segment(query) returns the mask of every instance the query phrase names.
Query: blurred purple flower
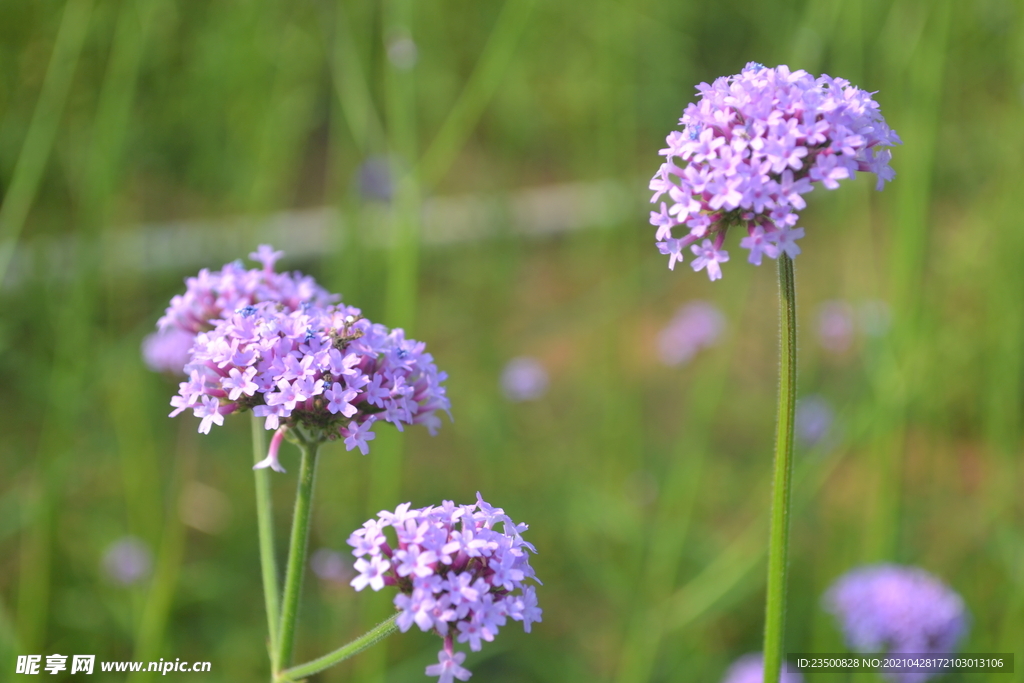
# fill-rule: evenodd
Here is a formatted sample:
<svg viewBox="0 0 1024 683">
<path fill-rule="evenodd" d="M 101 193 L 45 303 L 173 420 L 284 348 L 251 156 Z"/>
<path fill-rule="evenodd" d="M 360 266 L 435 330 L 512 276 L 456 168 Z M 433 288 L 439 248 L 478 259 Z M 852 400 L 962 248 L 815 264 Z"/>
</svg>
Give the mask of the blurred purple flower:
<svg viewBox="0 0 1024 683">
<path fill-rule="evenodd" d="M 184 366 L 188 361 L 188 357 L 195 335 L 178 327 L 170 327 L 153 333 L 144 338 L 141 349 L 144 361 L 151 370 L 158 372 L 165 372 L 177 375 L 182 374 Z"/>
<path fill-rule="evenodd" d="M 355 575 L 345 558 L 340 552 L 326 548 L 320 548 L 310 557 L 310 566 L 315 575 L 322 580 L 332 583 L 348 584 Z"/>
<path fill-rule="evenodd" d="M 832 407 L 821 395 L 811 395 L 799 400 L 796 405 L 795 422 L 795 430 L 796 436 L 801 443 L 808 447 L 814 446 L 825 440 L 830 434 L 835 417 Z"/>
<path fill-rule="evenodd" d="M 718 308 L 709 302 L 696 301 L 683 306 L 658 336 L 658 353 L 663 363 L 673 366 L 688 362 L 700 349 L 712 346 L 719 338 L 724 328 L 724 317 Z"/>
<path fill-rule="evenodd" d="M 849 351 L 853 344 L 855 335 L 855 321 L 853 308 L 846 301 L 828 301 L 821 305 L 818 317 L 818 330 L 819 342 L 824 349 L 835 354 L 843 354 Z"/>
<path fill-rule="evenodd" d="M 952 653 L 967 630 L 967 612 L 962 598 L 937 578 L 920 568 L 886 564 L 878 564 L 855 569 L 840 577 L 823 596 L 823 607 L 837 617 L 848 645 L 855 651 L 867 653 L 884 653 L 929 654 Z M 927 673 L 895 673 L 885 675 L 900 683 L 922 683 L 936 674 Z"/>
<path fill-rule="evenodd" d="M 102 566 L 106 575 L 115 582 L 126 586 L 136 584 L 146 579 L 150 575 L 153 564 L 152 554 L 147 544 L 140 539 L 132 536 L 126 536 L 112 543 L 105 551 L 102 560 Z"/>
<path fill-rule="evenodd" d="M 785 65 L 773 69 L 751 62 L 738 74 L 699 85 L 700 102 L 688 104 L 679 123 L 685 127 L 668 135 L 664 163 L 650 183 L 653 204 L 667 193 L 670 205 L 651 212 L 650 223 L 657 227 L 656 238 L 660 252 L 670 257 L 669 268 L 682 261 L 688 249 L 698 257 L 690 263 L 694 270 L 705 269 L 711 280 L 721 278 L 721 264 L 730 258 L 722 248 L 729 227 L 743 228 L 746 232 L 739 245 L 749 251 L 748 261 L 759 266 L 763 256 L 776 259 L 781 252 L 793 257 L 801 252 L 795 241 L 805 233 L 796 226 L 799 211 L 807 206 L 803 197 L 818 183 L 831 190 L 856 172 L 876 173 L 878 190 L 895 175 L 889 164 L 891 153 L 885 148 L 902 142 L 887 125 L 870 93 L 851 85 L 847 80 L 823 75 L 817 78 L 801 70 L 793 72 Z"/>
<path fill-rule="evenodd" d="M 394 191 L 394 186 L 392 177 L 391 164 L 387 157 L 375 156 L 366 159 L 360 166 L 357 172 L 357 186 L 360 196 L 365 200 L 371 200 L 387 203 L 391 201 Z"/>
<path fill-rule="evenodd" d="M 549 383 L 549 376 L 543 365 L 534 357 L 515 357 L 507 363 L 502 373 L 500 382 L 502 390 L 508 400 L 515 402 L 529 401 L 538 399 L 546 393 Z"/>
<path fill-rule="evenodd" d="M 764 662 L 762 653 L 750 653 L 739 658 L 729 667 L 721 683 L 763 683 L 763 676 Z M 780 683 L 803 683 L 803 679 L 800 673 L 790 673 L 786 671 L 787 666 L 783 664 L 779 679 Z"/>
</svg>

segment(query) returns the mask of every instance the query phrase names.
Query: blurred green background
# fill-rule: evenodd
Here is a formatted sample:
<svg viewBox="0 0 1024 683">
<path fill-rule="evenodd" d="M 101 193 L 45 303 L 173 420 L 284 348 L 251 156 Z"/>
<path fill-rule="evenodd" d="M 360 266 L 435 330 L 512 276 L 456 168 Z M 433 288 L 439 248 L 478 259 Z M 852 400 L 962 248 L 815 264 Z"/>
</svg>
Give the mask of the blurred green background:
<svg viewBox="0 0 1024 683">
<path fill-rule="evenodd" d="M 210 682 L 265 680 L 267 667 L 247 418 L 198 436 L 194 417 L 166 418 L 176 381 L 145 369 L 138 348 L 184 277 L 245 255 L 265 239 L 289 253 L 282 267 L 306 270 L 376 320 L 425 341 L 448 379 L 455 420 L 432 439 L 421 429 L 379 436 L 367 458 L 328 445 L 319 477 L 311 548 L 347 554 L 347 534 L 383 507 L 473 501 L 476 490 L 530 527 L 545 619 L 527 636 L 513 623 L 467 662 L 478 681 L 717 681 L 734 657 L 760 648 L 777 343 L 774 267 L 749 267 L 736 246 L 722 282 L 665 266 L 647 222 L 647 179 L 659 168 L 659 150 L 698 82 L 737 72 L 750 60 L 842 76 L 872 92 L 905 144 L 893 151 L 896 180 L 879 194 L 868 177 L 810 195 L 797 274 L 801 329 L 800 394 L 818 396 L 836 411 L 828 436 L 798 451 L 787 650 L 842 652 L 841 638 L 819 597 L 836 576 L 862 563 L 886 560 L 923 566 L 962 594 L 973 617 L 965 651 L 1024 653 L 1024 547 L 1021 451 L 1024 339 L 1024 240 L 1020 208 L 1024 129 L 1024 4 L 1018 0 L 788 0 L 706 3 L 645 0 L 363 1 L 3 0 L 0 14 L 0 661 L 12 673 L 15 654 L 92 653 L 103 659 L 211 660 L 212 673 L 176 675 Z M 388 614 L 391 594 L 355 594 L 340 571 L 307 576 L 297 662 L 337 647 Z M 417 682 L 438 651 L 438 638 L 415 631 L 398 636 L 313 680 Z M 727 320 L 720 344 L 669 368 L 658 360 L 658 334 L 681 306 L 698 298 L 716 303 Z M 533 401 L 511 402 L 500 389 L 501 370 L 518 355 L 537 358 L 551 378 L 547 393 Z M 823 310 L 887 310 L 885 330 L 854 325 L 841 345 L 820 341 Z M 104 553 L 128 535 L 142 548 L 140 580 L 124 586 L 104 571 Z M 294 489 L 295 451 L 286 445 L 286 474 L 272 478 L 282 554 Z M 366 165 L 387 159 L 393 176 L 389 202 L 368 194 Z"/>
</svg>

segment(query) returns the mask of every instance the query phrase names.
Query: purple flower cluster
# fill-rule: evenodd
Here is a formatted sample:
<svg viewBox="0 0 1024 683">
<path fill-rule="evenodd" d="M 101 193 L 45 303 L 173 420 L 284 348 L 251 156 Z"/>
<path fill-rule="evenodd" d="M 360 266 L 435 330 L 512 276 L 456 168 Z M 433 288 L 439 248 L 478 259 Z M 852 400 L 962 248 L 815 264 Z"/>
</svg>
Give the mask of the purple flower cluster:
<svg viewBox="0 0 1024 683">
<path fill-rule="evenodd" d="M 173 297 L 169 306 L 158 322 L 158 331 L 146 338 L 143 344 L 143 356 L 148 366 L 157 371 L 181 373 L 194 337 L 200 332 L 210 329 L 228 313 L 262 302 L 275 302 L 291 312 L 311 303 L 322 307 L 338 301 L 339 297 L 331 294 L 318 285 L 312 277 L 298 273 L 279 273 L 274 271 L 275 262 L 284 254 L 268 245 L 261 245 L 248 257 L 262 264 L 262 269 L 246 270 L 240 260 L 226 265 L 216 273 L 203 268 L 196 277 L 186 279 L 186 293 Z"/>
<path fill-rule="evenodd" d="M 215 322 L 214 329 L 197 334 L 186 370 L 189 379 L 179 384 L 179 394 L 172 398 L 172 417 L 189 408 L 202 420 L 198 431 L 207 434 L 213 424 L 223 424 L 225 414 L 250 409 L 265 420 L 266 429 L 277 430 L 271 441 L 268 457 L 257 466 L 284 471 L 277 459 L 280 443 L 288 429 L 297 430 L 302 439 L 315 442 L 342 437 L 348 451 L 358 447 L 364 455 L 368 452 L 367 442 L 373 439 L 372 425 L 380 419 L 393 423 L 401 432 L 404 424 L 425 424 L 433 435 L 441 423 L 434 411 L 451 408 L 442 384 L 447 374 L 438 371 L 423 343 L 405 339 L 402 329 L 392 330 L 361 317 L 359 309 L 340 305 L 319 306 L 305 302 L 293 310 L 278 301 L 249 304 Z"/>
<path fill-rule="evenodd" d="M 475 505 L 458 505 L 446 500 L 439 506 L 411 510 L 409 502 L 401 505 L 393 512 L 382 511 L 350 536 L 358 576 L 350 583 L 357 591 L 369 586 L 377 592 L 387 585 L 396 586 L 400 592 L 393 600 L 398 611 L 397 626 L 405 633 L 414 623 L 423 631 L 433 631 L 445 639 L 438 664 L 427 667 L 426 674 L 440 677 L 440 683 L 469 679 L 470 672 L 461 666 L 466 654 L 453 652 L 453 637 L 477 652 L 484 641 L 491 642 L 508 618 L 522 622 L 525 632 L 530 632 L 532 622 L 540 622 L 542 611 L 537 605 L 535 587 L 524 583 L 530 578 L 537 582 L 526 551 L 537 552 L 521 535 L 528 525 L 514 523 L 501 509 L 492 507 L 478 495 Z M 383 532 L 389 526 L 395 530 L 397 545 L 393 546 Z M 500 522 L 502 531 L 495 528 Z"/>
<path fill-rule="evenodd" d="M 802 196 L 812 191 L 815 182 L 833 190 L 856 171 L 876 173 L 879 189 L 895 175 L 889 164 L 891 153 L 883 147 L 902 143 L 896 133 L 887 126 L 871 94 L 851 85 L 848 81 L 823 75 L 816 78 L 801 70 L 792 72 L 785 65 L 772 69 L 750 62 L 740 74 L 699 84 L 700 102 L 688 104 L 680 121 L 684 128 L 667 136 L 666 160 L 650 183 L 654 202 L 667 193 L 672 204 L 650 214 L 660 252 L 670 256 L 669 267 L 683 261 L 686 247 L 697 257 L 691 264 L 695 272 L 705 268 L 711 281 L 721 278 L 721 264 L 730 258 L 722 248 L 729 226 L 744 226 L 748 234 L 739 244 L 750 251 L 748 261 L 759 266 L 764 255 L 776 259 L 782 252 L 793 258 L 801 252 L 795 241 L 804 235 L 804 229 L 795 227 L 798 211 L 807 206 Z M 675 227 L 687 234 L 673 236 Z"/>
<path fill-rule="evenodd" d="M 951 653 L 967 629 L 967 615 L 962 598 L 938 579 L 922 569 L 890 564 L 880 564 L 855 569 L 842 576 L 826 593 L 823 599 L 825 608 L 837 616 L 849 646 L 856 651 L 919 654 Z M 935 674 L 920 673 L 889 674 L 901 683 L 920 683 Z"/>
<path fill-rule="evenodd" d="M 764 661 L 762 653 L 750 653 L 739 658 L 729 667 L 721 683 L 763 683 Z M 803 683 L 803 678 L 801 674 L 788 672 L 783 664 L 779 679 L 779 683 Z"/>
</svg>

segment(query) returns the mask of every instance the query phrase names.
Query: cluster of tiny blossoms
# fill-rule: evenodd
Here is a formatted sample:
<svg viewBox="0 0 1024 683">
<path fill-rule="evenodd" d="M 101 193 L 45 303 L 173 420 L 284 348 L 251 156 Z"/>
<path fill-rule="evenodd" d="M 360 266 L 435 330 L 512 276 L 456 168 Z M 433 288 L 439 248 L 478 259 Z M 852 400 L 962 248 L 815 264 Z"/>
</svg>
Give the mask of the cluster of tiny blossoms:
<svg viewBox="0 0 1024 683">
<path fill-rule="evenodd" d="M 671 206 L 662 201 L 659 211 L 650 212 L 660 252 L 670 256 L 669 268 L 684 260 L 683 251 L 688 247 L 697 258 L 690 264 L 697 271 L 705 268 L 711 281 L 721 278 L 721 263 L 730 259 L 722 247 L 729 227 L 744 226 L 747 234 L 739 244 L 749 250 L 749 262 L 760 265 L 763 254 L 776 259 L 782 252 L 794 258 L 800 251 L 795 241 L 804 235 L 804 228 L 796 228 L 797 212 L 807 206 L 803 198 L 817 182 L 832 190 L 856 171 L 876 173 L 878 190 L 895 175 L 889 164 L 891 153 L 883 147 L 902 143 L 896 133 L 887 126 L 871 94 L 852 85 L 848 81 L 823 75 L 816 78 L 801 70 L 792 72 L 785 65 L 772 69 L 750 62 L 739 75 L 717 78 L 713 84 L 699 84 L 700 102 L 688 104 L 679 123 L 685 128 L 667 136 L 668 147 L 660 151 L 667 159 L 650 183 L 653 203 L 667 193 Z M 673 236 L 674 229 L 686 234 Z"/>
<path fill-rule="evenodd" d="M 890 564 L 879 564 L 856 569 L 842 576 L 826 593 L 823 600 L 825 608 L 838 617 L 848 644 L 852 649 L 863 652 L 930 654 L 952 653 L 967 629 L 967 614 L 962 598 L 937 578 L 922 569 Z M 935 674 L 912 672 L 887 676 L 902 683 L 920 683 Z"/>
<path fill-rule="evenodd" d="M 354 547 L 355 569 L 360 573 L 350 584 L 359 591 L 368 586 L 377 592 L 387 585 L 396 586 L 400 592 L 393 602 L 400 611 L 396 624 L 405 633 L 414 623 L 423 631 L 433 631 L 445 639 L 438 664 L 427 667 L 426 674 L 440 677 L 439 683 L 468 679 L 471 673 L 461 665 L 467 655 L 453 650 L 453 638 L 478 652 L 482 641 L 491 641 L 508 618 L 522 622 L 527 633 L 543 612 L 537 605 L 535 587 L 524 582 L 530 578 L 537 582 L 526 551 L 537 552 L 521 535 L 528 525 L 514 523 L 501 509 L 490 506 L 477 493 L 477 504 L 458 506 L 447 500 L 439 506 L 411 510 L 407 502 L 392 512 L 384 510 L 353 533 L 347 542 Z M 394 529 L 398 546 L 393 546 L 383 532 L 388 526 Z M 495 528 L 500 522 L 502 531 Z"/>
<path fill-rule="evenodd" d="M 188 353 L 195 335 L 212 327 L 227 314 L 251 305 L 266 301 L 278 303 L 286 310 L 293 311 L 304 305 L 326 306 L 337 301 L 340 297 L 329 293 L 316 283 L 312 277 L 300 273 L 274 272 L 275 263 L 284 254 L 268 245 L 261 245 L 248 257 L 262 265 L 260 269 L 246 269 L 240 260 L 227 264 L 219 271 L 201 270 L 197 276 L 186 279 L 186 290 L 184 294 L 174 296 L 164 314 L 158 322 L 158 331 L 146 339 L 143 345 L 143 357 L 153 370 L 180 373 L 188 358 Z"/>
<path fill-rule="evenodd" d="M 207 434 L 213 424 L 222 424 L 226 414 L 249 409 L 265 420 L 266 429 L 276 430 L 266 459 L 257 466 L 284 471 L 277 459 L 280 442 L 289 429 L 299 430 L 303 439 L 316 442 L 343 438 L 348 451 L 358 447 L 364 455 L 368 452 L 367 442 L 375 438 L 371 428 L 378 419 L 393 423 L 401 432 L 404 424 L 425 424 L 433 434 L 441 424 L 436 410 L 450 410 L 443 383 L 447 374 L 438 371 L 423 343 L 405 339 L 402 329 L 391 330 L 362 318 L 358 309 L 341 305 L 318 306 L 307 302 L 292 310 L 280 302 L 266 301 L 247 305 L 215 322 L 214 329 L 197 334 L 186 370 L 189 379 L 179 384 L 179 394 L 172 398 L 172 417 L 189 408 L 202 420 L 198 431 Z"/>
</svg>

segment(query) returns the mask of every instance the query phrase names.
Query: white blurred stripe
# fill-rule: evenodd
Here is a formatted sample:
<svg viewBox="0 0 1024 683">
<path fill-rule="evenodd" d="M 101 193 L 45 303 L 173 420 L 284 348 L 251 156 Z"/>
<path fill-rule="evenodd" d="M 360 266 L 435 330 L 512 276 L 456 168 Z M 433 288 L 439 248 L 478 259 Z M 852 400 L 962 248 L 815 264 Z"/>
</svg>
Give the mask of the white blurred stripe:
<svg viewBox="0 0 1024 683">
<path fill-rule="evenodd" d="M 218 268 L 223 262 L 244 257 L 260 243 L 269 243 L 295 258 L 313 257 L 343 247 L 344 226 L 336 209 L 329 207 L 276 213 L 264 218 L 235 218 L 218 221 L 181 221 L 143 225 L 135 229 L 108 231 L 101 248 L 104 269 L 145 273 L 170 270 L 196 270 L 202 267 Z M 643 193 L 630 192 L 626 185 L 613 181 L 558 184 L 520 190 L 504 195 L 469 195 L 427 198 L 423 205 L 421 242 L 426 245 L 446 245 L 509 234 L 527 237 L 540 237 L 584 229 L 605 227 L 632 220 L 645 224 L 642 211 L 631 197 L 643 197 Z M 18 245 L 3 289 L 15 289 L 23 282 L 37 276 L 58 278 L 72 270 L 77 237 L 71 236 L 58 239 L 39 239 Z M 381 249 L 390 244 L 389 210 L 381 205 L 376 218 L 367 221 L 362 240 L 366 245 Z"/>
</svg>

